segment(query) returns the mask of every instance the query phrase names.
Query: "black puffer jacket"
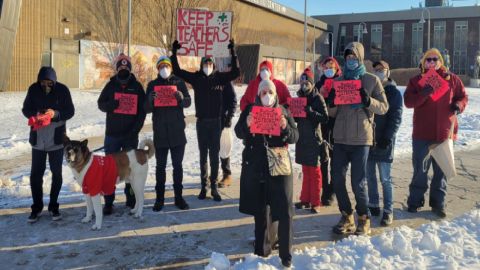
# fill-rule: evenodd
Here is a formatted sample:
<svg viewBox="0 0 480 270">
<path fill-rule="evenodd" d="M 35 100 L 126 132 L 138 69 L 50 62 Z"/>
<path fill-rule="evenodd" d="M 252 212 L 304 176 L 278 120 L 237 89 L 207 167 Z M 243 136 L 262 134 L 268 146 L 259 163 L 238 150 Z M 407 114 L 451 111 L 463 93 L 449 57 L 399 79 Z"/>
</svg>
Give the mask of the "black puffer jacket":
<svg viewBox="0 0 480 270">
<path fill-rule="evenodd" d="M 106 113 L 106 135 L 119 138 L 128 138 L 137 137 L 143 126 L 146 115 L 144 108 L 145 96 L 145 92 L 142 85 L 137 80 L 132 73 L 127 83 L 123 85 L 117 78 L 117 76 L 113 76 L 103 89 L 97 102 L 98 103 L 98 107 L 101 111 Z M 132 94 L 137 96 L 137 112 L 135 115 L 121 114 L 114 112 L 117 107 L 118 101 L 115 100 L 115 93 Z"/>
<path fill-rule="evenodd" d="M 173 69 L 173 73 L 177 76 L 183 79 L 188 83 L 191 84 L 195 92 L 194 99 L 196 111 L 196 118 L 221 118 L 223 113 L 222 105 L 223 101 L 223 90 L 224 86 L 237 78 L 240 73 L 237 63 L 237 57 L 232 55 L 232 67 L 230 72 L 220 72 L 215 70 L 208 76 L 203 72 L 201 66 L 199 71 L 195 72 L 189 72 L 181 69 L 178 63 L 177 57 L 175 54 L 171 57 Z"/>
<path fill-rule="evenodd" d="M 241 114 L 238 122 L 235 127 L 235 132 L 238 138 L 244 140 L 245 147 L 242 153 L 242 167 L 240 181 L 240 200 L 239 211 L 246 214 L 255 215 L 264 212 L 267 204 L 271 206 L 272 216 L 273 220 L 278 220 L 282 218 L 288 218 L 293 216 L 293 207 L 292 203 L 293 193 L 293 179 L 292 175 L 284 176 L 270 176 L 267 155 L 265 145 L 265 139 L 270 147 L 287 147 L 287 145 L 295 143 L 298 139 L 298 132 L 294 120 L 289 113 L 287 109 L 280 105 L 276 105 L 282 107 L 282 114 L 287 118 L 287 128 L 281 132 L 281 136 L 273 136 L 255 135 L 251 134 L 246 122 L 247 117 L 251 111 L 253 105 L 249 105 Z M 261 184 L 265 185 L 264 193 L 261 193 L 262 189 Z"/>
<path fill-rule="evenodd" d="M 295 159 L 296 163 L 308 166 L 319 166 L 321 154 L 323 150 L 322 147 L 323 140 L 320 125 L 328 122 L 328 114 L 325 102 L 322 96 L 321 97 L 315 87 L 311 92 L 306 95 L 301 91 L 297 91 L 297 95 L 300 97 L 307 97 L 307 107 L 311 107 L 312 112 L 307 112 L 307 118 L 295 118 L 295 119 L 299 133 L 299 138 L 296 144 L 296 154 Z"/>
<path fill-rule="evenodd" d="M 183 109 L 189 107 L 191 104 L 191 98 L 184 81 L 178 77 L 172 75 L 166 79 L 159 76 L 148 84 L 147 89 L 145 107 L 145 111 L 148 113 L 152 113 L 153 129 L 154 133 L 154 143 L 156 148 L 171 148 L 188 143 L 185 134 L 185 118 Z M 162 85 L 173 85 L 177 87 L 177 91 L 180 91 L 183 95 L 183 100 L 175 107 L 154 107 L 154 102 L 151 94 L 154 90 L 154 86 L 160 86 Z"/>
</svg>

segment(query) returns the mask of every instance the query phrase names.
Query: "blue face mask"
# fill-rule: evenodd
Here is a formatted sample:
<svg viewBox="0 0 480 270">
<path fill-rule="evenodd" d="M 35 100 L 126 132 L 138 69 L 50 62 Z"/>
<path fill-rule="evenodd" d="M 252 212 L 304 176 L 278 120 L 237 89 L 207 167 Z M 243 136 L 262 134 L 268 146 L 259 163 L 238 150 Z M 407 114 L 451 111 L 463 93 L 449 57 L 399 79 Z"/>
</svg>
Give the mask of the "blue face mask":
<svg viewBox="0 0 480 270">
<path fill-rule="evenodd" d="M 347 69 L 351 70 L 355 70 L 357 67 L 358 69 L 359 63 L 358 59 L 349 59 L 347 60 L 346 61 L 346 65 Z"/>
<path fill-rule="evenodd" d="M 335 73 L 336 72 L 332 69 L 326 69 L 324 72 L 325 76 L 329 78 L 330 78 L 334 77 Z"/>
</svg>

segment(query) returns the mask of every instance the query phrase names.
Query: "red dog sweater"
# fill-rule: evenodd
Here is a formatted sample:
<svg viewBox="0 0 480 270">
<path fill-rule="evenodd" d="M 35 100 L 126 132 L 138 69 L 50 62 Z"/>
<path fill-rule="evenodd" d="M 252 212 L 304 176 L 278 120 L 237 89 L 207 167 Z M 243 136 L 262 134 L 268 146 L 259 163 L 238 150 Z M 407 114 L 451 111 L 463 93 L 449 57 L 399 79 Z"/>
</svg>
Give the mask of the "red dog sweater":
<svg viewBox="0 0 480 270">
<path fill-rule="evenodd" d="M 93 156 L 92 159 L 93 159 L 89 168 L 85 175 L 82 185 L 82 189 L 83 193 L 92 196 L 99 194 L 106 195 L 110 195 L 114 193 L 116 181 L 118 176 L 118 172 L 117 168 L 116 163 L 112 155 L 105 156 Z"/>
</svg>

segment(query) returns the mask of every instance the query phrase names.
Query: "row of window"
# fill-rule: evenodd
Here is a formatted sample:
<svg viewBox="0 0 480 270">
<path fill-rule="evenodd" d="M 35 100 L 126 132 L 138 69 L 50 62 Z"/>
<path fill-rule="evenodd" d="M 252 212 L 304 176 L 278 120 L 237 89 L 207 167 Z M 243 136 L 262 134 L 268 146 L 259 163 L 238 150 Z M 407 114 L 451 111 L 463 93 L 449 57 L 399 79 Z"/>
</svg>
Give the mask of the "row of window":
<svg viewBox="0 0 480 270">
<path fill-rule="evenodd" d="M 454 44 L 452 58 L 452 68 L 456 73 L 463 74 L 467 71 L 467 62 L 468 26 L 468 21 L 455 21 L 454 32 Z M 405 23 L 394 23 L 392 26 L 392 44 L 391 51 L 392 61 L 408 64 L 404 62 L 405 56 Z M 421 23 L 411 23 L 412 33 L 410 59 L 410 66 L 418 66 L 420 60 L 423 52 L 424 42 L 424 25 Z M 378 60 L 382 58 L 382 51 L 383 47 L 382 42 L 383 34 L 382 36 L 383 24 L 370 24 L 370 53 L 372 60 Z M 445 49 L 446 31 L 446 21 L 435 21 L 433 24 L 433 38 L 431 42 L 431 46 L 437 48 L 442 51 Z M 353 25 L 353 40 L 363 42 L 365 24 L 362 23 L 358 25 Z M 339 52 L 343 52 L 347 42 L 346 26 L 342 25 L 340 29 L 339 48 Z"/>
</svg>

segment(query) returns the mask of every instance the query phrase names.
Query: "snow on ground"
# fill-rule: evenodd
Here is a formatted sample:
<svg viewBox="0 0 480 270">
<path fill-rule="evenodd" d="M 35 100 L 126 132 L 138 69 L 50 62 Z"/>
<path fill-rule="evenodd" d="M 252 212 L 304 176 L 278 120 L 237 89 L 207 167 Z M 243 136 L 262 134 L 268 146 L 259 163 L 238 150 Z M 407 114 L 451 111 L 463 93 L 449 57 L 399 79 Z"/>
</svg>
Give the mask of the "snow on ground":
<svg viewBox="0 0 480 270">
<path fill-rule="evenodd" d="M 435 222 L 423 225 L 416 230 L 406 226 L 399 227 L 374 237 L 360 237 L 352 236 L 339 242 L 330 244 L 324 248 L 318 249 L 313 247 L 295 251 L 293 257 L 293 269 L 329 269 L 333 270 L 366 269 L 372 270 L 377 269 L 387 270 L 398 269 L 410 269 L 414 270 L 433 269 L 446 269 L 450 270 L 465 269 L 480 269 L 480 209 L 475 209 L 451 221 Z M 267 258 L 262 258 L 252 254 L 247 255 L 243 260 L 232 265 L 225 255 L 213 252 L 209 264 L 204 268 L 210 270 L 220 270 L 233 269 L 237 270 L 258 269 L 281 269 L 281 263 L 278 256 L 271 256 Z"/>
<path fill-rule="evenodd" d="M 5 104 L 0 110 L 0 122 L 4 123 L 4 128 L 0 130 L 0 164 L 21 155 L 29 155 L 31 150 L 28 140 L 28 132 L 27 121 L 21 113 L 21 109 L 26 93 L 0 93 L 0 104 Z M 76 109 L 75 116 L 67 123 L 69 136 L 74 139 L 79 139 L 104 135 L 105 114 L 97 109 L 97 99 L 100 91 L 81 91 L 73 90 L 72 97 Z M 0 172 L 0 208 L 23 206 L 28 206 L 31 202 L 29 181 L 30 165 L 20 166 L 12 171 Z M 456 145 L 456 150 L 464 150 L 480 145 L 480 89 L 470 88 L 466 90 L 469 95 L 469 104 L 466 111 L 459 118 L 460 124 L 459 139 Z M 184 182 L 186 186 L 199 184 L 199 161 L 195 127 L 195 124 L 188 124 L 186 130 L 188 140 L 183 164 L 184 172 Z M 411 153 L 411 139 L 413 110 L 404 108 L 402 124 L 397 137 L 396 156 L 400 157 Z M 63 185 L 60 196 L 61 202 L 81 199 L 80 188 L 75 182 L 71 172 L 64 162 L 63 173 Z M 231 158 L 233 173 L 239 174 L 241 163 L 241 152 L 243 148 L 243 143 L 234 136 L 234 147 Z M 155 159 L 151 159 L 149 163 L 150 167 L 147 181 L 146 190 L 153 190 L 155 185 Z M 172 185 L 171 173 L 172 169 L 170 160 L 167 165 L 167 188 Z M 47 169 L 44 185 L 44 190 L 49 192 L 51 172 Z M 239 101 L 245 90 L 246 85 L 235 87 Z M 192 106 L 185 111 L 185 115 L 194 115 L 195 109 L 192 101 Z M 140 139 L 147 137 L 152 138 L 152 132 L 145 132 L 140 135 Z M 291 92 L 293 96 L 298 86 L 290 86 Z M 233 127 L 240 116 L 238 111 L 233 121 Z M 146 124 L 151 123 L 151 116 L 147 115 Z M 290 146 L 290 152 L 293 158 L 295 148 Z M 298 173 L 300 167 L 295 164 L 294 171 Z M 123 189 L 118 187 L 117 192 L 121 193 Z M 406 87 L 399 87 L 402 93 Z"/>
</svg>

